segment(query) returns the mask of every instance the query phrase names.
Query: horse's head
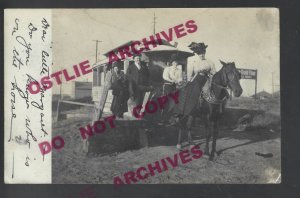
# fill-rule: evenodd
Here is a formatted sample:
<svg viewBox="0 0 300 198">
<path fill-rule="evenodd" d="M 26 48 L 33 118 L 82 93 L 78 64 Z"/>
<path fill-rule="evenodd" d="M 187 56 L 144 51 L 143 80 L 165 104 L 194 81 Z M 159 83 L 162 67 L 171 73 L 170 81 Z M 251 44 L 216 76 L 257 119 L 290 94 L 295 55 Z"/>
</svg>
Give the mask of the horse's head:
<svg viewBox="0 0 300 198">
<path fill-rule="evenodd" d="M 223 65 L 222 70 L 222 77 L 225 84 L 227 86 L 233 91 L 235 97 L 239 97 L 242 94 L 243 90 L 240 84 L 239 80 L 241 79 L 241 75 L 240 73 L 235 66 L 235 64 L 234 62 L 226 63 L 220 60 L 221 64 Z"/>
</svg>

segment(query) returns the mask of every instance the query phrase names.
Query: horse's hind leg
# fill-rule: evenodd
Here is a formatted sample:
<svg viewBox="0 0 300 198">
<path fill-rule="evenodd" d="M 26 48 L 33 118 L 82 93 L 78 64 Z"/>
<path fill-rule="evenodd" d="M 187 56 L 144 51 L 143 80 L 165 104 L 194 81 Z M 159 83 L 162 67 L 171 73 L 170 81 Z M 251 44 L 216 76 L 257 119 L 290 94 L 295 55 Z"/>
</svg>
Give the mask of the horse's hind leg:
<svg viewBox="0 0 300 198">
<path fill-rule="evenodd" d="M 189 128 L 188 133 L 188 142 L 190 147 L 193 147 L 194 145 L 191 134 L 191 130 Z"/>
<path fill-rule="evenodd" d="M 194 145 L 192 138 L 191 132 L 192 126 L 192 125 L 194 118 L 191 116 L 189 116 L 187 123 L 188 137 L 188 143 L 190 147 L 193 147 Z"/>
<path fill-rule="evenodd" d="M 214 156 L 216 152 L 216 143 L 218 136 L 218 123 L 214 121 L 213 124 L 213 136 L 212 149 L 209 159 L 212 160 L 213 160 Z"/>
<path fill-rule="evenodd" d="M 182 134 L 182 130 L 183 129 L 179 128 L 178 137 L 178 142 L 176 147 L 178 148 L 176 149 L 181 149 L 181 140 L 182 136 L 181 138 Z"/>
</svg>

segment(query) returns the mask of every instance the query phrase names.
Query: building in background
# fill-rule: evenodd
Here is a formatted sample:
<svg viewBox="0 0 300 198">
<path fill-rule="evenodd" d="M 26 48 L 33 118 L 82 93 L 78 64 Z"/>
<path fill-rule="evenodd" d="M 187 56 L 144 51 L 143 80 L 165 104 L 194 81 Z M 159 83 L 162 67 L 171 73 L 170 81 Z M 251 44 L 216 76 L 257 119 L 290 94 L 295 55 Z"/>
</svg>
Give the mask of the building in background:
<svg viewBox="0 0 300 198">
<path fill-rule="evenodd" d="M 272 98 L 272 94 L 269 93 L 265 91 L 262 91 L 256 94 L 256 98 L 262 100 Z M 251 96 L 254 98 L 255 98 L 255 95 Z"/>
<path fill-rule="evenodd" d="M 163 72 L 164 68 L 172 63 L 168 63 L 168 62 L 172 54 L 177 54 L 179 60 L 179 64 L 182 65 L 182 69 L 185 77 L 187 72 L 187 58 L 193 56 L 194 54 L 190 52 L 180 50 L 177 48 L 177 44 L 173 45 L 166 41 L 167 40 L 162 40 L 162 44 L 157 43 L 156 47 L 147 51 L 141 53 L 142 57 L 141 58 L 142 62 L 146 62 L 149 69 L 150 75 L 150 82 L 152 86 L 157 87 L 162 87 L 164 81 L 162 77 Z M 98 102 L 100 98 L 102 87 L 104 83 L 106 68 L 110 66 L 109 64 L 108 53 L 113 50 L 118 55 L 118 48 L 125 45 L 130 45 L 135 41 L 129 41 L 111 50 L 104 54 L 106 58 L 99 62 L 94 65 L 93 70 L 93 80 L 92 97 L 93 101 Z M 130 61 L 133 61 L 132 57 L 126 57 L 125 59 L 117 62 L 120 68 L 125 74 L 129 65 Z M 129 52 L 133 54 L 130 50 Z"/>
<path fill-rule="evenodd" d="M 280 98 L 280 90 L 275 92 L 273 94 L 274 99 L 275 98 Z"/>
<path fill-rule="evenodd" d="M 71 84 L 71 92 L 70 97 L 75 100 L 82 99 L 87 98 L 85 99 L 91 98 L 92 94 L 92 82 L 87 82 L 73 81 Z"/>
</svg>

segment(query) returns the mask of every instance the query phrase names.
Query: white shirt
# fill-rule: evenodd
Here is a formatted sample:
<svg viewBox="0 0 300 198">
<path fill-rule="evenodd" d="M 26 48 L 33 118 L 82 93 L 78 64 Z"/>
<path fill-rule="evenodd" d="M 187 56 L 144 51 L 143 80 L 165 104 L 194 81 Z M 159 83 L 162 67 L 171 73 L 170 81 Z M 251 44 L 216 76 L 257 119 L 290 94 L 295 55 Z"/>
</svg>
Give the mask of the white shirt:
<svg viewBox="0 0 300 198">
<path fill-rule="evenodd" d="M 213 75 L 217 72 L 216 71 L 215 66 L 213 62 L 207 59 L 202 60 L 199 56 L 195 55 L 197 56 L 193 57 L 190 63 L 190 65 L 188 65 L 187 74 L 187 79 L 188 81 L 192 79 L 192 78 L 196 73 L 203 72 L 207 72 Z"/>
<path fill-rule="evenodd" d="M 163 74 L 163 79 L 172 83 L 177 83 L 182 82 L 183 78 L 182 77 L 182 66 L 180 65 L 175 66 L 177 67 L 173 66 L 170 66 L 165 68 Z"/>
</svg>

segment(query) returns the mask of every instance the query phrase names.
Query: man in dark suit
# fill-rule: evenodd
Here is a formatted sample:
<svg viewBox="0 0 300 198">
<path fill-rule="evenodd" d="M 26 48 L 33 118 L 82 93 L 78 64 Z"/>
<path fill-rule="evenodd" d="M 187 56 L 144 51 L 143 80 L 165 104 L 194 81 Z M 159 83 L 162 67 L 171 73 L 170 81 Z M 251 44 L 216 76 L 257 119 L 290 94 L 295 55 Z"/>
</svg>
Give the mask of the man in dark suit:
<svg viewBox="0 0 300 198">
<path fill-rule="evenodd" d="M 152 86 L 150 86 L 149 80 L 150 74 L 147 66 L 141 63 L 141 55 L 136 55 L 132 58 L 134 58 L 134 62 L 130 63 L 128 67 L 126 74 L 129 81 L 129 91 L 131 100 L 136 104 L 133 105 L 140 105 L 143 103 L 143 99 L 145 94 L 145 92 L 150 91 L 152 90 Z"/>
</svg>

